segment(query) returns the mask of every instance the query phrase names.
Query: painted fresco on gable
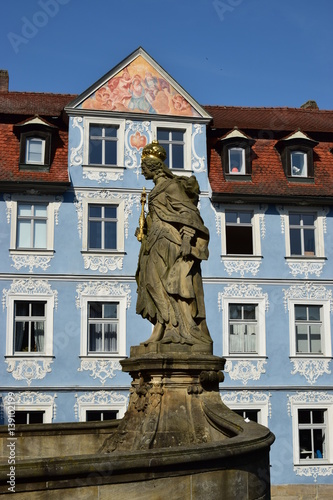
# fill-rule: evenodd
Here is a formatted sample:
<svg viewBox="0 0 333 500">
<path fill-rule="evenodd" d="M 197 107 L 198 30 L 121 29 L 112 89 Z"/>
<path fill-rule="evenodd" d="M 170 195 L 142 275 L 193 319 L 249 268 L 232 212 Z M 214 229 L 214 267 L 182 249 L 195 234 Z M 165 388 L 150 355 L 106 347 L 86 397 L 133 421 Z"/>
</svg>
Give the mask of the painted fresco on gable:
<svg viewBox="0 0 333 500">
<path fill-rule="evenodd" d="M 134 61 L 127 66 L 100 88 L 91 96 L 82 103 L 82 108 L 87 109 L 131 112 L 161 114 L 166 115 L 195 116 L 200 116 L 197 112 L 189 103 L 186 99 L 175 90 L 166 79 L 161 76 L 142 56 L 138 56 Z"/>
</svg>

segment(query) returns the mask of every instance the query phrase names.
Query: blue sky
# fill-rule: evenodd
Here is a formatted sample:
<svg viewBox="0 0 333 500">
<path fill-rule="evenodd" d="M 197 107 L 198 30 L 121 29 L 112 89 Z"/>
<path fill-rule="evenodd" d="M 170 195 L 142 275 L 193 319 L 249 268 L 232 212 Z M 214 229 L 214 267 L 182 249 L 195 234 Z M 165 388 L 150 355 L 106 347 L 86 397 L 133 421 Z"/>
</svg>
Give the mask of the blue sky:
<svg viewBox="0 0 333 500">
<path fill-rule="evenodd" d="M 309 99 L 316 100 L 321 109 L 333 109 L 333 0 L 76 0 L 3 0 L 1 7 L 0 32 L 0 68 L 9 70 L 10 90 L 70 93 L 81 93 L 141 45 L 200 104 L 244 106 L 281 106 L 298 107 Z"/>
</svg>

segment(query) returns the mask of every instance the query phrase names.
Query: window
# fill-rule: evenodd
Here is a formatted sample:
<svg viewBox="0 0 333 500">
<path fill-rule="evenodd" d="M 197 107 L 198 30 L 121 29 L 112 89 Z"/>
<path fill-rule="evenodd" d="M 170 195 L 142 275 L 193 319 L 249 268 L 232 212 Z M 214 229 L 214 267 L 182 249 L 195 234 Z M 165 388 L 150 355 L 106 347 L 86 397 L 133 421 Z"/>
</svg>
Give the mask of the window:
<svg viewBox="0 0 333 500">
<path fill-rule="evenodd" d="M 326 441 L 327 431 L 327 409 L 298 409 L 298 425 L 299 447 L 299 460 L 301 464 L 303 460 L 316 460 L 327 459 Z"/>
<path fill-rule="evenodd" d="M 321 334 L 322 328 L 321 311 L 323 306 L 315 305 L 295 305 L 295 326 L 296 348 L 296 354 L 308 354 L 312 353 L 321 354 L 322 350 Z"/>
<path fill-rule="evenodd" d="M 43 280 L 27 280 L 23 279 L 14 281 L 9 291 L 5 290 L 7 310 L 6 347 L 6 357 L 14 356 L 18 358 L 24 357 L 31 357 L 42 358 L 53 355 L 53 314 L 56 303 L 57 291 L 52 291 L 49 284 Z"/>
<path fill-rule="evenodd" d="M 190 171 L 192 163 L 191 152 L 192 128 L 192 124 L 169 122 L 152 122 L 151 125 L 153 138 L 156 138 L 166 151 L 167 156 L 164 163 L 171 169 L 176 171 L 179 170 L 181 175 L 186 175 L 186 171 Z"/>
<path fill-rule="evenodd" d="M 290 356 L 295 358 L 310 357 L 312 359 L 316 357 L 327 358 L 331 358 L 331 336 L 330 317 L 331 299 L 329 291 L 325 292 L 327 296 L 325 300 L 323 287 L 312 286 L 302 285 L 304 286 L 292 287 L 291 291 L 285 290 L 285 297 L 291 292 L 296 298 L 285 299 L 288 301 L 289 315 L 290 343 Z M 308 299 L 301 302 L 297 296 L 308 294 L 310 297 L 315 296 L 316 292 L 321 294 L 322 300 Z"/>
<path fill-rule="evenodd" d="M 220 151 L 223 169 L 226 179 L 235 180 L 238 175 L 238 180 L 246 181 L 247 180 L 251 180 L 252 164 L 252 146 L 256 142 L 247 135 L 235 127 L 234 129 L 221 138 Z"/>
<path fill-rule="evenodd" d="M 257 330 L 258 326 L 257 317 L 257 304 L 233 304 L 229 304 L 229 354 L 258 353 L 257 344 Z"/>
<path fill-rule="evenodd" d="M 281 159 L 285 173 L 289 181 L 299 182 L 302 181 L 313 181 L 314 173 L 314 160 L 313 162 L 314 149 L 318 142 L 313 140 L 300 130 L 298 130 L 287 137 L 277 142 L 275 146 L 281 157 Z"/>
<path fill-rule="evenodd" d="M 117 165 L 117 155 L 118 127 L 113 125 L 107 125 L 89 124 L 89 164 L 102 165 Z"/>
<path fill-rule="evenodd" d="M 35 424 L 44 423 L 45 413 L 45 411 L 31 410 L 27 411 L 15 411 L 15 424 Z"/>
<path fill-rule="evenodd" d="M 312 256 L 316 255 L 315 240 L 315 227 L 316 215 L 313 213 L 289 213 L 290 253 L 291 255 L 304 256 Z"/>
<path fill-rule="evenodd" d="M 130 290 L 128 285 L 108 280 L 103 282 L 93 281 L 80 285 L 77 289 L 78 294 L 77 301 L 77 307 L 81 307 L 81 344 L 80 357 L 98 358 L 102 357 L 113 358 L 118 358 L 126 355 L 126 310 L 129 306 L 129 298 Z"/>
<path fill-rule="evenodd" d="M 15 338 L 14 343 L 14 350 L 15 354 L 20 353 L 36 353 L 34 352 L 43 353 L 44 351 L 44 344 L 46 320 L 46 301 L 14 301 L 14 312 L 15 316 L 14 325 L 14 334 Z"/>
<path fill-rule="evenodd" d="M 47 195 L 31 196 L 16 194 L 8 196 L 7 206 L 10 217 L 11 226 L 10 249 L 11 256 L 23 255 L 34 255 L 53 256 L 54 238 L 54 228 L 57 223 L 57 216 L 62 199 Z"/>
<path fill-rule="evenodd" d="M 118 418 L 119 410 L 86 410 L 86 420 L 87 422 L 92 421 L 107 421 L 114 420 Z"/>
<path fill-rule="evenodd" d="M 25 163 L 40 164 L 45 163 L 45 140 L 37 137 L 26 138 L 26 154 Z"/>
<path fill-rule="evenodd" d="M 157 139 L 166 151 L 167 155 L 165 163 L 169 168 L 174 169 L 184 169 L 184 162 L 185 130 L 177 129 L 171 129 L 157 128 Z"/>
<path fill-rule="evenodd" d="M 233 411 L 239 415 L 245 419 L 243 420 L 249 420 L 254 422 L 259 423 L 258 417 L 260 412 L 260 410 L 256 409 L 234 409 Z"/>
<path fill-rule="evenodd" d="M 83 162 L 83 169 L 87 170 L 88 165 L 90 170 L 94 167 L 94 171 L 98 170 L 103 171 L 112 167 L 112 172 L 121 172 L 124 165 L 124 141 L 125 121 L 115 118 L 111 119 L 107 118 L 96 118 L 84 117 L 84 128 L 83 137 L 84 141 Z"/>
<path fill-rule="evenodd" d="M 29 203 L 18 203 L 17 210 L 17 233 L 16 248 L 21 249 L 47 249 L 47 204 Z"/>
<path fill-rule="evenodd" d="M 88 210 L 88 249 L 113 250 L 117 249 L 117 205 L 89 205 Z"/>
<path fill-rule="evenodd" d="M 307 155 L 305 152 L 299 151 L 294 151 L 290 153 L 291 157 L 291 176 L 295 177 L 299 176 L 300 177 L 307 177 Z"/>
<path fill-rule="evenodd" d="M 53 132 L 54 134 L 55 127 L 42 126 L 42 128 L 46 130 L 48 127 L 48 131 L 41 130 L 32 130 L 20 133 L 20 154 L 19 165 L 21 170 L 37 170 L 48 171 L 51 164 L 51 139 Z"/>
<path fill-rule="evenodd" d="M 333 419 L 333 396 L 327 392 L 317 391 L 301 391 L 288 396 L 288 411 L 292 418 L 293 444 L 293 454 L 294 464 L 302 467 L 316 465 L 316 475 L 322 475 L 319 467 L 328 463 L 332 463 L 333 455 L 333 441 L 331 436 Z M 297 470 L 301 473 L 301 467 Z M 311 468 L 309 470 L 311 476 Z"/>
<path fill-rule="evenodd" d="M 232 147 L 228 149 L 228 153 L 229 173 L 232 174 L 245 174 L 245 150 L 244 148 L 236 147 Z"/>
<path fill-rule="evenodd" d="M 110 255 L 110 264 L 120 261 L 115 267 L 121 268 L 124 251 L 125 223 L 124 219 L 125 215 L 124 211 L 125 205 L 125 201 L 121 197 L 108 192 L 107 203 L 102 193 L 99 198 L 98 193 L 92 191 L 81 200 L 82 206 L 82 252 L 85 263 L 88 267 L 97 265 L 98 258 L 102 266 L 106 263 L 104 256 L 99 255 L 103 253 Z M 92 257 L 96 260 L 91 261 Z"/>
<path fill-rule="evenodd" d="M 226 210 L 225 214 L 226 234 L 226 254 L 238 254 L 253 255 L 253 234 L 252 219 L 253 213 L 249 211 L 242 211 Z"/>
<path fill-rule="evenodd" d="M 119 303 L 114 302 L 88 302 L 88 327 L 89 333 L 88 344 L 88 353 L 101 353 L 105 352 L 110 353 L 118 353 L 118 347 Z"/>
<path fill-rule="evenodd" d="M 223 356 L 235 358 L 239 359 L 265 357 L 266 353 L 265 312 L 268 305 L 268 299 L 267 294 L 262 293 L 260 288 L 249 287 L 247 291 L 244 285 L 242 288 L 236 287 L 227 287 L 224 292 L 219 295 L 219 301 L 223 314 Z M 236 299 L 239 293 L 250 296 Z M 253 297 L 255 293 L 255 300 Z M 252 294 L 252 300 L 250 295 Z"/>
</svg>

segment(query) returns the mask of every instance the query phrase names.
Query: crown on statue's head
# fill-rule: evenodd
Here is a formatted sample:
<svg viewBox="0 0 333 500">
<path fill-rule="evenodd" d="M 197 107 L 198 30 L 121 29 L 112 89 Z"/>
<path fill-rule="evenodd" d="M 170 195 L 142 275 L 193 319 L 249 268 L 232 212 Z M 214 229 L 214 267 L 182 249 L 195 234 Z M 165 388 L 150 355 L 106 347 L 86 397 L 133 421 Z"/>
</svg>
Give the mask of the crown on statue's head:
<svg viewBox="0 0 333 500">
<path fill-rule="evenodd" d="M 146 158 L 147 157 L 154 158 L 162 161 L 163 163 L 165 160 L 167 155 L 165 149 L 161 146 L 157 140 L 153 140 L 150 144 L 146 145 L 143 149 L 142 155 L 142 159 Z"/>
</svg>

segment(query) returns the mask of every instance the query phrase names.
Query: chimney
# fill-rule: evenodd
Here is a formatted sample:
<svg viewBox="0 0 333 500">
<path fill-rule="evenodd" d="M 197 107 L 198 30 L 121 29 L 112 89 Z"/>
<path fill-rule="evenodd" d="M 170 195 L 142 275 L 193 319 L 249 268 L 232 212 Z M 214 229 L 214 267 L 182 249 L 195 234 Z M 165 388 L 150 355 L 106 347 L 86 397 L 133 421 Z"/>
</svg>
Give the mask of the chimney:
<svg viewBox="0 0 333 500">
<path fill-rule="evenodd" d="M 319 109 L 317 104 L 316 101 L 312 100 L 310 100 L 308 101 L 302 105 L 301 106 L 302 109 Z"/>
<path fill-rule="evenodd" d="M 6 70 L 0 69 L 0 91 L 1 93 L 8 92 L 9 90 L 9 78 L 8 71 Z"/>
</svg>

